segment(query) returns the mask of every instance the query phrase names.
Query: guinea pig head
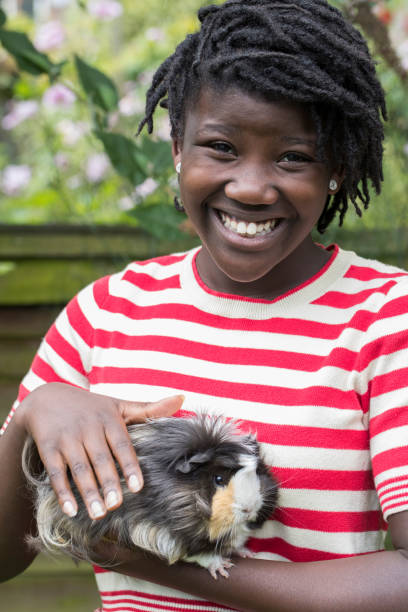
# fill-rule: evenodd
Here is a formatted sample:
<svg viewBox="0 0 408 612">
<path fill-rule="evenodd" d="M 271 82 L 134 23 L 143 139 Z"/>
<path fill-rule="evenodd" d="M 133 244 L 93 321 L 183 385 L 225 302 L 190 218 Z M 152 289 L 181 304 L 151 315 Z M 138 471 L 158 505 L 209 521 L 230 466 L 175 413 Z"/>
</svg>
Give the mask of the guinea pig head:
<svg viewBox="0 0 408 612">
<path fill-rule="evenodd" d="M 176 471 L 187 479 L 193 479 L 195 483 L 195 491 L 200 495 L 199 505 L 207 510 L 206 515 L 209 541 L 232 540 L 245 533 L 247 538 L 249 530 L 260 527 L 269 517 L 275 508 L 277 497 L 277 485 L 268 468 L 259 456 L 259 447 L 255 439 L 248 435 L 236 435 L 234 439 L 218 441 L 218 444 L 206 449 L 197 449 L 189 455 L 184 455 L 175 465 Z"/>
</svg>

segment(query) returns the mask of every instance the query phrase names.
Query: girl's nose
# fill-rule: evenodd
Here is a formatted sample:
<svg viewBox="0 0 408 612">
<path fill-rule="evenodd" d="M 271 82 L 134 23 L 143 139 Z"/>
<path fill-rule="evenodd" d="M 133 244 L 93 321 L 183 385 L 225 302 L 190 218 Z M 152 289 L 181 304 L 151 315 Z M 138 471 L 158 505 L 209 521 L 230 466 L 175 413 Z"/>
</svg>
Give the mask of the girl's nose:
<svg viewBox="0 0 408 612">
<path fill-rule="evenodd" d="M 224 190 L 227 197 L 245 204 L 251 204 L 255 205 L 262 204 L 274 204 L 279 197 L 279 192 L 274 184 L 271 176 L 263 172 L 255 171 L 238 171 L 236 175 L 232 177 L 226 184 Z"/>
</svg>

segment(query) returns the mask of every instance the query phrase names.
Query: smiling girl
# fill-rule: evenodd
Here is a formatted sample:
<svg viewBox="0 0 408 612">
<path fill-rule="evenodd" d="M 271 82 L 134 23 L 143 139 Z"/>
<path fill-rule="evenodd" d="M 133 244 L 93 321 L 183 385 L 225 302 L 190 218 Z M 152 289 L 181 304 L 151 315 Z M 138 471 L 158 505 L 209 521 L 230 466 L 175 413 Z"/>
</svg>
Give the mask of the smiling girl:
<svg viewBox="0 0 408 612">
<path fill-rule="evenodd" d="M 27 433 L 33 435 L 64 512 L 74 517 L 78 508 L 66 475 L 70 468 L 91 516 L 97 520 L 120 505 L 122 498 L 114 457 L 136 495 L 143 479 L 124 425 L 162 414 L 173 414 L 182 406 L 189 413 L 201 408 L 240 419 L 245 427 L 255 431 L 280 485 L 279 509 L 248 542 L 254 558 L 238 559 L 228 579 L 213 580 L 205 570 L 190 564 L 167 565 L 142 553 L 117 549 L 114 544 L 100 544 L 101 567 L 115 548 L 116 571 L 95 568 L 104 610 L 244 611 L 406 611 L 408 604 L 408 427 L 406 351 L 408 343 L 408 272 L 362 258 L 335 245 L 325 249 L 310 237 L 314 226 L 322 231 L 336 218 L 341 222 L 351 204 L 360 215 L 370 200 L 369 182 L 378 193 L 381 184 L 384 99 L 365 41 L 326 0 L 233 0 L 200 10 L 201 31 L 187 37 L 157 71 L 147 97 L 145 124 L 153 131 L 153 114 L 159 102 L 168 108 L 172 127 L 174 165 L 179 177 L 181 202 L 203 245 L 197 250 L 130 264 L 124 271 L 100 280 L 83 290 L 65 309 L 44 339 L 5 427 L 0 445 L 2 494 L 0 504 L 1 577 L 5 580 L 24 570 L 34 557 L 24 541 L 34 526 L 20 466 L 22 449 Z M 388 526 L 395 550 L 384 551 L 384 533 Z"/>
</svg>

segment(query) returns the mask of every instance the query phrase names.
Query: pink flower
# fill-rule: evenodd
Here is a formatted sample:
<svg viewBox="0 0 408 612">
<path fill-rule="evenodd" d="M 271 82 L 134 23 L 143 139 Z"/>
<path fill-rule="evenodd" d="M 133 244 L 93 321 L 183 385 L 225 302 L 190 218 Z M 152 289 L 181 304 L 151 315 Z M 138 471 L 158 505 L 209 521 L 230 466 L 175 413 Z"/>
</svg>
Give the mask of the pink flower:
<svg viewBox="0 0 408 612">
<path fill-rule="evenodd" d="M 26 100 L 28 101 L 14 102 L 11 104 L 9 112 L 3 117 L 1 124 L 3 129 L 7 130 L 11 130 L 24 121 L 34 115 L 37 111 L 39 106 L 37 102 L 33 100 Z"/>
<path fill-rule="evenodd" d="M 133 209 L 135 204 L 134 202 L 130 196 L 124 196 L 118 200 L 118 208 L 123 211 L 127 211 Z"/>
<path fill-rule="evenodd" d="M 69 167 L 69 161 L 67 155 L 63 152 L 60 151 L 55 154 L 54 159 L 55 164 L 57 168 L 63 171 L 67 170 Z"/>
<path fill-rule="evenodd" d="M 135 115 L 144 111 L 145 103 L 141 100 L 140 100 L 134 92 L 128 92 L 119 102 L 119 109 L 120 113 L 124 116 L 131 116 Z"/>
<path fill-rule="evenodd" d="M 156 27 L 151 27 L 146 30 L 145 34 L 145 38 L 150 41 L 155 42 L 160 42 L 165 40 L 165 35 L 164 31 L 160 28 Z"/>
<path fill-rule="evenodd" d="M 122 15 L 123 11 L 123 7 L 121 3 L 115 0 L 90 0 L 87 5 L 89 13 L 94 17 L 103 21 L 109 21 L 114 19 Z"/>
<path fill-rule="evenodd" d="M 136 199 L 140 200 L 145 198 L 153 193 L 157 188 L 158 184 L 153 178 L 149 177 L 142 183 L 137 186 L 134 191 L 134 195 L 136 196 Z"/>
<path fill-rule="evenodd" d="M 76 98 L 74 92 L 67 87 L 61 84 L 57 83 L 46 90 L 44 94 L 42 99 L 44 106 L 51 109 L 61 107 L 69 107 L 75 102 Z"/>
<path fill-rule="evenodd" d="M 42 52 L 46 52 L 60 47 L 64 42 L 66 35 L 63 25 L 58 21 L 50 21 L 39 26 L 36 32 L 34 43 L 37 49 Z"/>
<path fill-rule="evenodd" d="M 110 162 L 108 156 L 104 153 L 95 153 L 88 158 L 85 171 L 88 181 L 92 183 L 96 183 L 101 181 L 110 167 Z"/>
<path fill-rule="evenodd" d="M 74 122 L 69 119 L 63 119 L 56 124 L 56 129 L 61 136 L 64 146 L 75 146 L 85 133 L 89 132 L 89 125 L 84 122 Z"/>
<path fill-rule="evenodd" d="M 30 182 L 32 174 L 31 169 L 28 165 L 9 165 L 4 168 L 1 176 L 0 185 L 2 192 L 9 196 L 16 196 L 20 194 Z"/>
<path fill-rule="evenodd" d="M 408 40 L 406 40 L 398 47 L 397 51 L 400 57 L 402 66 L 406 70 L 408 70 Z"/>
</svg>

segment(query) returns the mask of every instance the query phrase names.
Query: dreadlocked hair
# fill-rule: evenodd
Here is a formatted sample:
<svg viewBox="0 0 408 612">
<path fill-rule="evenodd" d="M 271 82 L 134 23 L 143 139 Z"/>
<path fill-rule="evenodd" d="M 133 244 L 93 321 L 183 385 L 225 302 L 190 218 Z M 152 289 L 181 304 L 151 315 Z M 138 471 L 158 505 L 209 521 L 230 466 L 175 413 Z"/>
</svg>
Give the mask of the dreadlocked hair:
<svg viewBox="0 0 408 612">
<path fill-rule="evenodd" d="M 327 160 L 344 170 L 344 180 L 340 189 L 335 195 L 328 197 L 317 227 L 320 232 L 324 231 L 338 213 L 340 226 L 351 201 L 359 217 L 370 202 L 369 181 L 379 194 L 383 178 L 382 161 L 384 132 L 381 117 L 386 118 L 386 110 L 383 90 L 376 75 L 375 66 L 363 37 L 343 16 L 339 11 L 324 0 L 229 0 L 220 6 L 213 5 L 201 8 L 198 13 L 202 28 L 185 39 L 157 70 L 147 93 L 145 116 L 139 126 L 139 134 L 146 123 L 149 133 L 153 131 L 153 114 L 158 105 L 168 109 L 173 137 L 182 139 L 186 110 L 197 97 L 202 87 L 207 86 L 220 90 L 232 86 L 270 101 L 289 100 L 306 106 L 314 122 L 317 135 L 317 153 L 320 159 Z"/>
</svg>

